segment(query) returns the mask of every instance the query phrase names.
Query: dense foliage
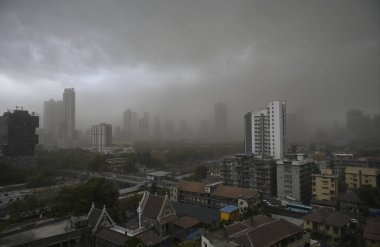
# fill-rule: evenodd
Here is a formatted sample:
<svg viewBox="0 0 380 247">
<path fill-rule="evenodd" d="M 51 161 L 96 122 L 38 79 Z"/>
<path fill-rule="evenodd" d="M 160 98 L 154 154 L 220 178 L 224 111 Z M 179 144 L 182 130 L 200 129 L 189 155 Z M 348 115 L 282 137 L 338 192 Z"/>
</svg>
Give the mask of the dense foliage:
<svg viewBox="0 0 380 247">
<path fill-rule="evenodd" d="M 85 184 L 73 187 L 66 187 L 61 190 L 55 198 L 51 211 L 53 215 L 58 216 L 63 216 L 69 214 L 80 215 L 84 213 L 87 213 L 92 203 L 94 203 L 97 207 L 102 208 L 105 206 L 112 209 L 114 206 L 119 195 L 117 189 L 113 183 L 103 178 L 93 178 L 86 182 Z"/>
<path fill-rule="evenodd" d="M 360 187 L 358 191 L 358 194 L 361 199 L 368 207 L 373 208 L 380 208 L 380 193 L 379 189 L 373 187 L 369 185 L 364 185 Z"/>
</svg>

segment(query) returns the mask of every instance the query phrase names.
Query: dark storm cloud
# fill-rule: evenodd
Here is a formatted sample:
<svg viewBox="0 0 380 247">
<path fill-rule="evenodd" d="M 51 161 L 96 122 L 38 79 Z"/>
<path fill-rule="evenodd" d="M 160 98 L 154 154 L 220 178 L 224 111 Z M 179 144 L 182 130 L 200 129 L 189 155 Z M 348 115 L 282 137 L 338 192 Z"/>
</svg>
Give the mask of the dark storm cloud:
<svg viewBox="0 0 380 247">
<path fill-rule="evenodd" d="M 64 87 L 75 87 L 78 96 L 78 112 L 87 118 L 78 116 L 78 121 L 87 124 L 97 121 L 120 121 L 121 111 L 128 107 L 142 111 L 146 110 L 177 119 L 190 118 L 197 122 L 199 118 L 212 117 L 213 103 L 221 101 L 227 103 L 232 124 L 241 128 L 243 112 L 264 107 L 268 99 L 287 99 L 289 112 L 301 107 L 306 109 L 306 116 L 319 124 L 342 119 L 346 110 L 353 107 L 373 113 L 380 111 L 380 1 L 200 1 L 88 1 L 2 0 L 0 4 L 0 85 L 4 90 L 0 94 L 0 104 L 3 110 L 19 103 L 41 111 L 42 100 L 59 97 Z"/>
</svg>

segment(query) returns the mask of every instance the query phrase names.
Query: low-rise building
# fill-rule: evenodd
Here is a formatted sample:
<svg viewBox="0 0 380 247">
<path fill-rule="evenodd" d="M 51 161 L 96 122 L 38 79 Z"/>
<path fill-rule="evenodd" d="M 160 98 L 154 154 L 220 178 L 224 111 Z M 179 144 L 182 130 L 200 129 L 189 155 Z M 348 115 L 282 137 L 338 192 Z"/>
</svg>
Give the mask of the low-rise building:
<svg viewBox="0 0 380 247">
<path fill-rule="evenodd" d="M 0 233 L 0 247 L 8 247 L 12 246 L 23 247 L 40 247 L 63 246 L 80 247 L 78 246 L 107 247 L 118 247 L 125 246 L 127 241 L 134 238 L 145 246 L 170 246 L 174 235 L 173 226 L 177 219 L 175 211 L 168 197 L 155 196 L 145 192 L 143 197 L 139 204 L 138 213 L 139 217 L 136 223 L 128 226 L 127 228 L 117 225 L 110 216 L 105 207 L 99 209 L 93 204 L 88 214 L 84 216 L 76 217 L 67 217 L 59 219 L 53 219 L 43 220 L 15 228 L 4 231 Z M 185 225 L 183 221 L 181 225 Z"/>
<path fill-rule="evenodd" d="M 367 167 L 374 168 L 379 167 L 380 163 L 380 161 L 379 157 L 361 157 L 355 154 L 351 153 L 347 154 L 341 154 L 343 153 L 339 154 L 333 154 L 331 158 L 330 159 L 330 164 L 333 169 L 334 169 L 334 174 L 337 174 L 340 178 L 344 179 L 345 175 L 345 171 L 347 167 Z"/>
<path fill-rule="evenodd" d="M 239 207 L 238 207 L 234 205 L 228 205 L 224 207 L 220 209 L 221 216 L 220 214 L 221 221 L 227 221 L 234 220 L 239 217 L 240 213 L 239 212 Z"/>
<path fill-rule="evenodd" d="M 225 227 L 220 230 L 202 235 L 201 246 L 204 247 L 234 247 L 238 246 L 251 247 L 284 246 L 293 247 L 302 247 L 309 241 L 302 228 L 296 225 L 282 219 L 275 220 L 263 215 L 259 215 L 241 222 L 237 222 Z"/>
<path fill-rule="evenodd" d="M 7 247 L 16 246 L 21 247 L 34 247 L 57 246 L 91 246 L 91 230 L 92 228 L 88 221 L 87 217 L 64 217 L 66 218 L 41 220 L 36 222 L 26 224 L 4 231 L 0 233 L 0 247 Z"/>
<path fill-rule="evenodd" d="M 361 187 L 363 185 L 369 185 L 376 188 L 380 188 L 380 169 L 376 168 L 362 167 L 356 167 L 350 166 L 345 168 L 345 181 L 348 186 L 348 188 L 352 189 L 356 189 Z"/>
<path fill-rule="evenodd" d="M 337 200 L 338 192 L 338 176 L 333 174 L 333 171 L 330 169 L 322 169 L 320 174 L 312 174 L 312 188 L 313 198 L 318 200 L 325 201 L 335 201 Z"/>
<path fill-rule="evenodd" d="M 248 189 L 245 189 L 233 186 L 227 186 L 220 183 L 222 182 L 210 183 L 211 184 L 200 182 L 188 181 L 182 180 L 177 183 L 175 187 L 171 188 L 170 195 L 171 200 L 177 202 L 195 204 L 207 207 L 220 209 L 225 206 L 230 204 L 235 205 L 239 207 L 241 213 L 248 209 L 253 207 L 257 205 L 261 200 L 259 193 L 256 191 Z"/>
<path fill-rule="evenodd" d="M 195 240 L 199 239 L 202 233 L 202 229 L 200 226 L 201 222 L 196 218 L 188 216 L 184 216 L 179 218 L 174 222 L 174 227 L 173 231 L 174 241 L 178 241 Z"/>
<path fill-rule="evenodd" d="M 353 215 L 362 215 L 365 211 L 366 213 L 366 206 L 365 204 L 354 191 L 347 191 L 347 192 L 341 195 L 339 201 L 340 201 L 339 205 L 340 209 L 339 211 L 346 214 Z"/>
<path fill-rule="evenodd" d="M 350 221 L 350 217 L 347 215 L 338 212 L 334 212 L 327 209 L 323 208 L 315 211 L 303 217 L 303 225 L 304 229 L 312 233 L 312 236 L 326 240 L 331 243 L 336 244 L 342 244 L 344 239 L 350 234 L 350 229 L 349 225 Z"/>
<path fill-rule="evenodd" d="M 256 156 L 252 154 L 247 155 L 245 154 L 238 154 L 232 157 L 225 158 L 221 161 L 220 166 L 221 177 L 224 184 L 232 186 L 237 186 L 242 188 L 253 189 L 261 191 L 263 195 L 272 196 L 276 194 L 276 164 L 274 159 L 270 158 L 265 158 L 260 156 Z"/>
<path fill-rule="evenodd" d="M 374 217 L 372 218 L 368 218 L 366 224 L 364 228 L 364 232 L 363 237 L 365 244 L 366 247 L 376 247 L 380 246 L 380 218 L 378 217 Z"/>
</svg>

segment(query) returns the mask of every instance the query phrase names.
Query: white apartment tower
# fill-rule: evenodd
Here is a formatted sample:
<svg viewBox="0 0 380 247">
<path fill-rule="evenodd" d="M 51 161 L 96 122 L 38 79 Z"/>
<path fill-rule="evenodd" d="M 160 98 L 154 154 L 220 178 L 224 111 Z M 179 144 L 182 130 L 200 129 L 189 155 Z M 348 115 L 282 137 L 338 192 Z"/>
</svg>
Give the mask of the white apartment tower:
<svg viewBox="0 0 380 247">
<path fill-rule="evenodd" d="M 286 101 L 269 101 L 267 109 L 265 109 L 253 112 L 248 112 L 245 116 L 245 153 L 248 154 L 262 155 L 268 157 L 272 157 L 275 159 L 280 159 L 284 158 L 286 126 Z"/>
<path fill-rule="evenodd" d="M 112 144 L 112 125 L 110 124 L 103 123 L 96 125 L 92 126 L 92 138 L 93 150 L 98 152 L 105 153 L 107 152 L 107 148 L 111 146 Z"/>
</svg>

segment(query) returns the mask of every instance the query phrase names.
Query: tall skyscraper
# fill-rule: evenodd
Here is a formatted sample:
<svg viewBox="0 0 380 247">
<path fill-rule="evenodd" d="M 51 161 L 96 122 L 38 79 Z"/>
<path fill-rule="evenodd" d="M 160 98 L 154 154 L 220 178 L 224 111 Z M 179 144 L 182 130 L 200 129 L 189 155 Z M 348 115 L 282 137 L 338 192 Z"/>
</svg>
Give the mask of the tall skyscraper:
<svg viewBox="0 0 380 247">
<path fill-rule="evenodd" d="M 138 136 L 139 123 L 138 114 L 137 112 L 132 112 L 132 139 L 136 139 Z"/>
<path fill-rule="evenodd" d="M 150 137 L 149 119 L 149 114 L 148 112 L 144 112 L 144 114 L 143 118 L 139 119 L 139 139 L 142 140 L 148 140 Z"/>
<path fill-rule="evenodd" d="M 201 141 L 208 141 L 209 139 L 209 124 L 207 120 L 200 120 L 199 124 L 198 135 L 198 139 Z"/>
<path fill-rule="evenodd" d="M 267 109 L 254 112 L 249 112 L 244 116 L 245 124 L 245 153 L 248 154 L 254 153 L 256 155 L 262 155 L 266 157 L 272 157 L 276 159 L 281 159 L 284 157 L 285 147 L 286 121 L 286 101 L 269 101 Z"/>
<path fill-rule="evenodd" d="M 59 126 L 62 121 L 63 117 L 63 104 L 61 100 L 60 101 L 56 101 L 52 99 L 48 100 L 50 101 L 45 101 L 44 104 L 43 128 L 44 139 L 45 143 L 43 144 L 57 144 L 59 133 Z"/>
<path fill-rule="evenodd" d="M 165 122 L 164 135 L 165 139 L 171 141 L 175 139 L 175 129 L 174 122 L 171 120 L 166 119 Z"/>
<path fill-rule="evenodd" d="M 64 90 L 63 95 L 63 119 L 61 127 L 61 135 L 62 141 L 61 146 L 65 148 L 69 148 L 74 146 L 75 136 L 75 95 L 74 88 L 68 88 Z"/>
<path fill-rule="evenodd" d="M 162 138 L 162 131 L 160 118 L 157 116 L 156 115 L 155 120 L 153 126 L 153 139 L 156 141 L 160 141 Z"/>
<path fill-rule="evenodd" d="M 133 129 L 132 122 L 132 110 L 130 109 L 128 109 L 123 112 L 123 129 L 125 137 L 128 141 L 132 136 L 132 127 Z"/>
<path fill-rule="evenodd" d="M 30 115 L 28 111 L 16 109 L 12 112 L 9 111 L 4 113 L 3 116 L 0 116 L 0 147 L 1 153 L 5 156 L 31 156 L 34 154 L 35 146 L 38 142 L 38 137 L 36 134 L 36 129 L 39 125 L 39 117 L 32 113 Z"/>
<path fill-rule="evenodd" d="M 186 121 L 187 120 L 180 120 L 178 130 L 178 138 L 182 140 L 186 140 L 191 139 L 191 132 L 189 127 Z"/>
<path fill-rule="evenodd" d="M 92 140 L 93 150 L 103 153 L 107 152 L 107 148 L 109 148 L 112 144 L 112 125 L 110 124 L 103 123 L 96 125 L 92 126 Z"/>
<path fill-rule="evenodd" d="M 226 140 L 228 137 L 228 122 L 227 111 L 227 107 L 226 105 L 221 103 L 217 103 L 215 106 L 214 111 L 214 122 L 215 130 L 216 140 Z"/>
</svg>

